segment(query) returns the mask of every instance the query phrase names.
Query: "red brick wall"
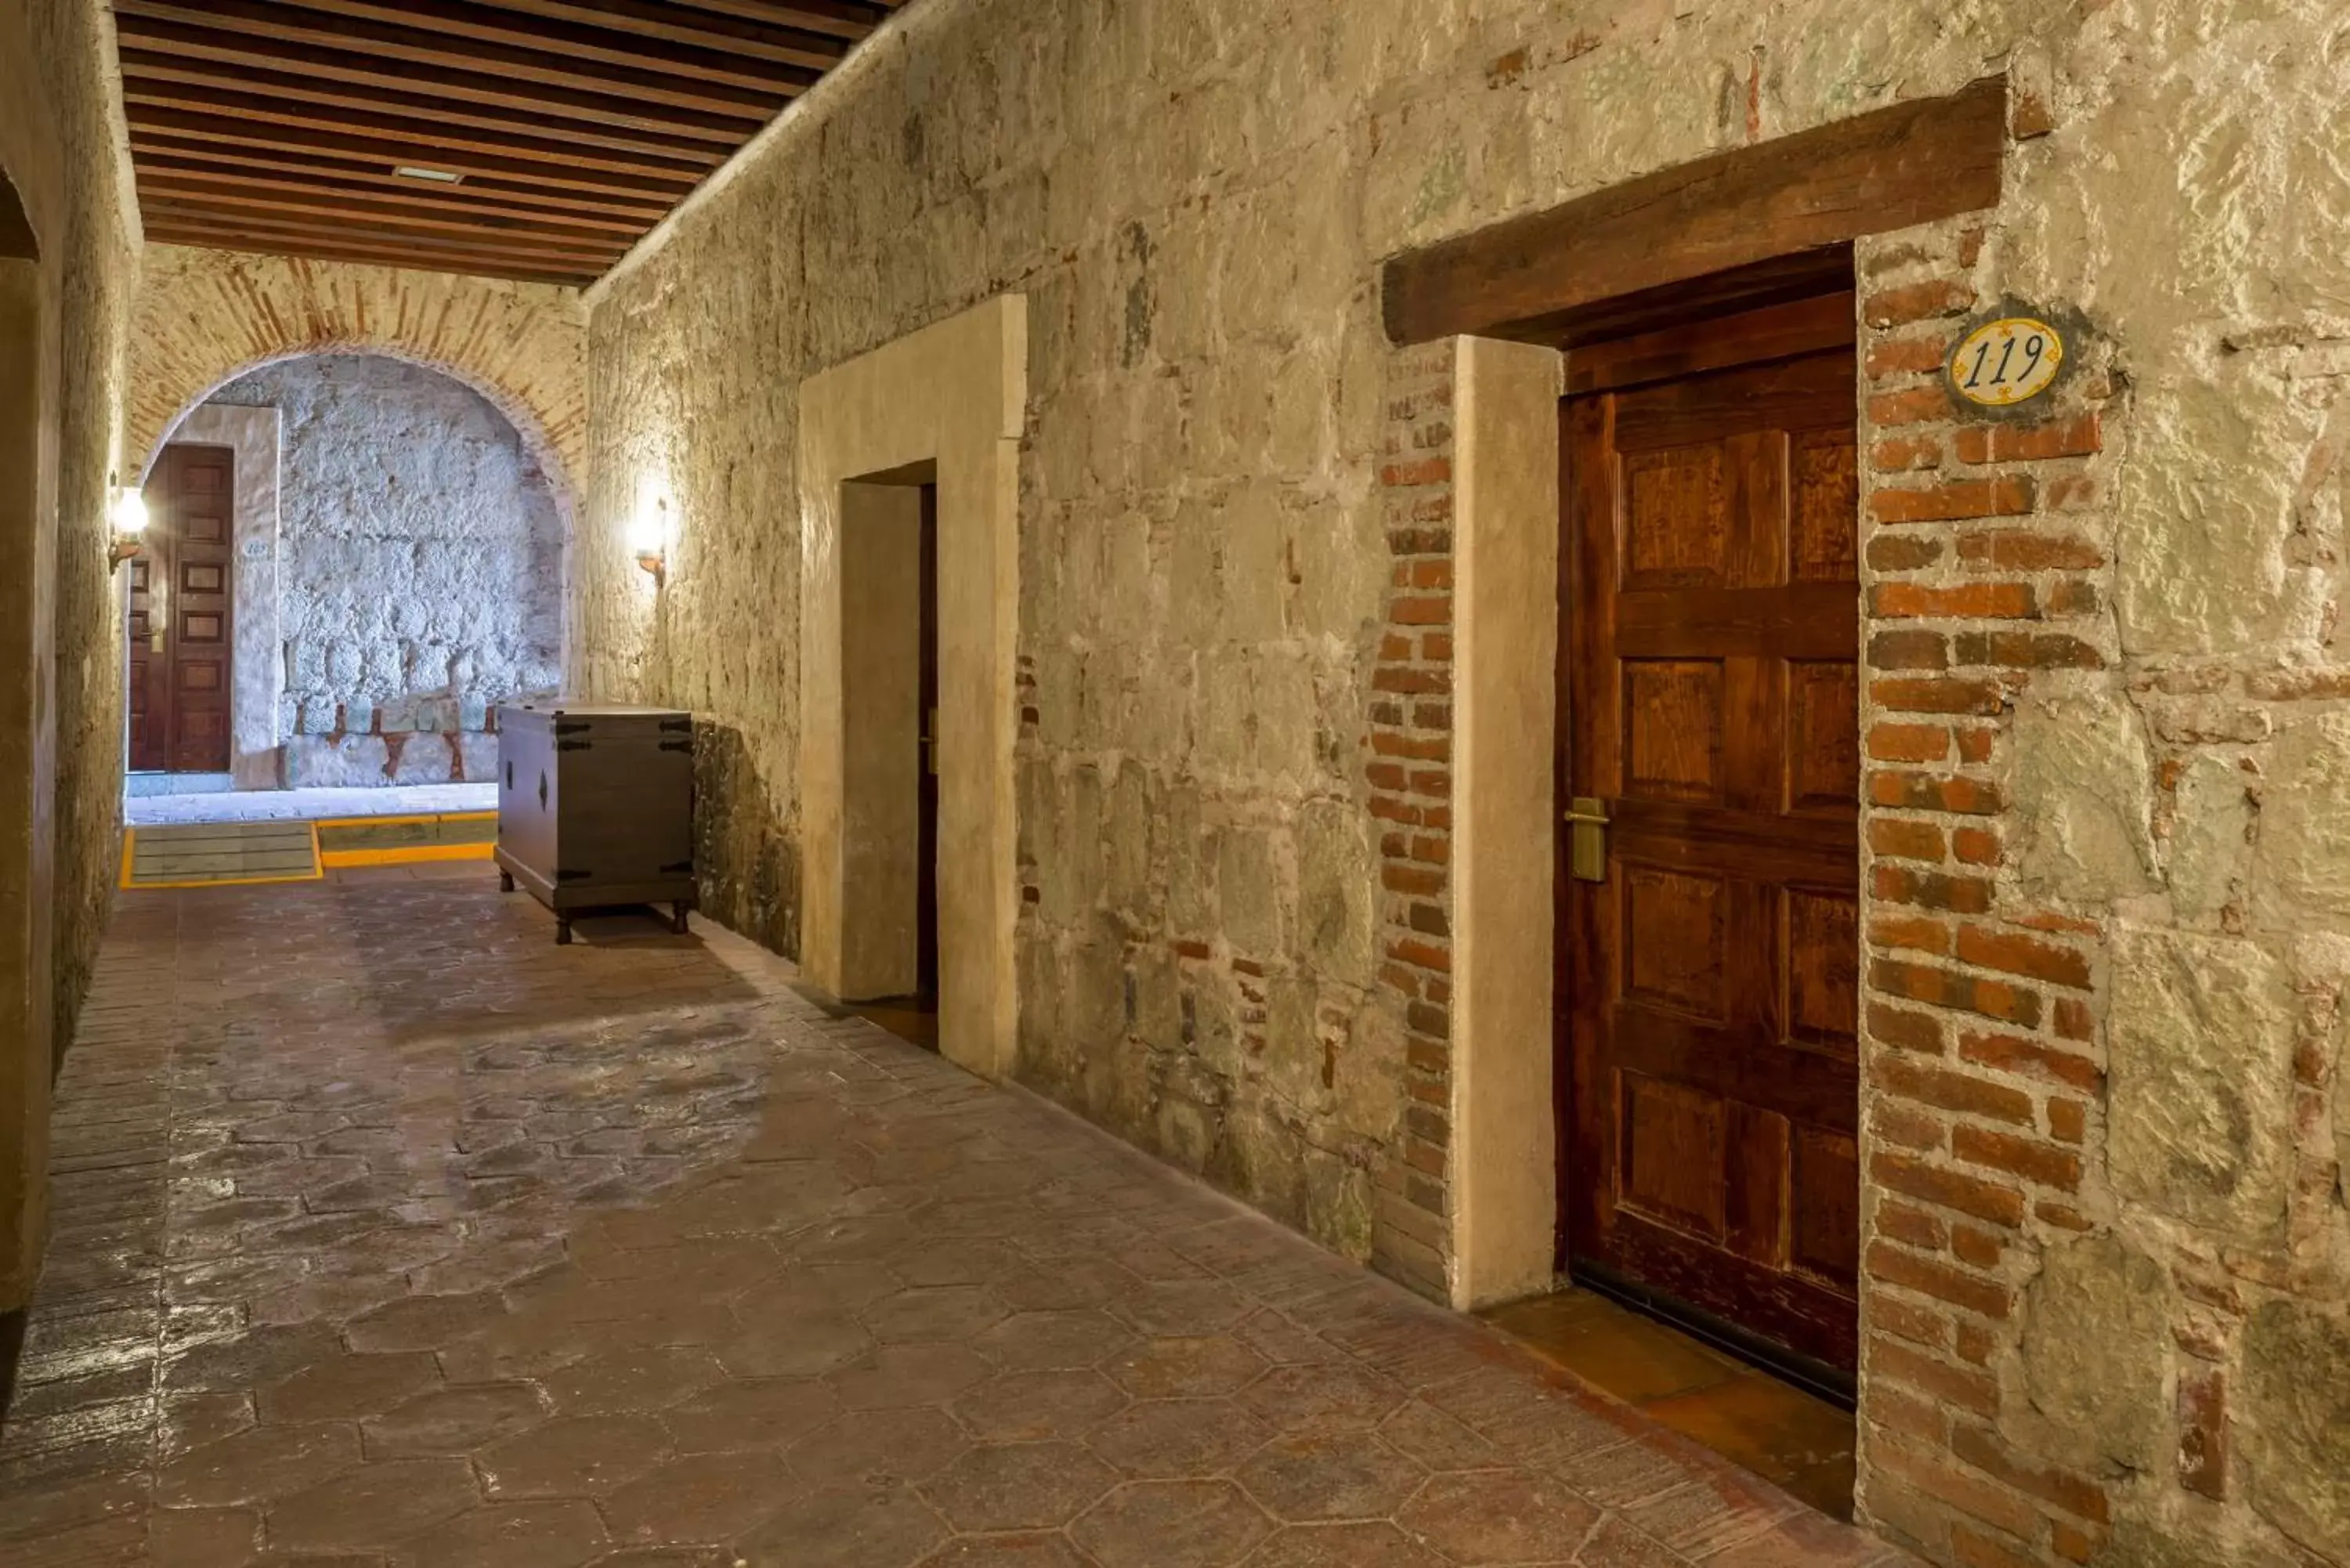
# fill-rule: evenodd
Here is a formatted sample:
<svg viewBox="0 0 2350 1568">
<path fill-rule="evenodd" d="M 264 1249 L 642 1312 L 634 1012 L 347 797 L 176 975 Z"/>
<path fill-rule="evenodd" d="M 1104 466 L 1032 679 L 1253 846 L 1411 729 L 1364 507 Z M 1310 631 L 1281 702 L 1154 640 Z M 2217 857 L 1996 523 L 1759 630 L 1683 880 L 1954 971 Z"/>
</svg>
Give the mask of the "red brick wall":
<svg viewBox="0 0 2350 1568">
<path fill-rule="evenodd" d="M 2109 1515 L 2099 1482 L 2013 1451 L 2000 1437 L 2005 1395 L 1998 1364 L 2019 1333 L 2020 1290 L 2044 1237 L 2090 1229 L 2079 1202 L 2085 1147 L 2102 1087 L 2098 983 L 2106 970 L 2102 927 L 2005 897 L 1997 879 L 2011 824 L 2002 789 L 2007 721 L 2018 694 L 2062 671 L 2104 670 L 2113 659 L 2107 548 L 2097 469 L 2112 384 L 2103 365 L 2083 364 L 2026 422 L 1964 420 L 1939 373 L 1961 319 L 1986 306 L 1982 231 L 1959 223 L 1865 245 L 1861 259 L 1865 578 L 1865 1014 L 1864 1493 L 1868 1514 L 1935 1561 L 1986 1568 L 2089 1559 Z"/>
<path fill-rule="evenodd" d="M 1453 346 L 1448 341 L 1403 350 L 1389 368 L 1387 439 L 1378 476 L 1391 565 L 1386 618 L 1372 679 L 1367 779 L 1380 833 L 1380 984 L 1407 1029 L 1407 1102 L 1397 1155 L 1381 1179 L 1373 1244 L 1375 1264 L 1426 1294 L 1446 1297 L 1449 1259 L 1451 927 L 1449 877 L 1451 819 Z"/>
</svg>

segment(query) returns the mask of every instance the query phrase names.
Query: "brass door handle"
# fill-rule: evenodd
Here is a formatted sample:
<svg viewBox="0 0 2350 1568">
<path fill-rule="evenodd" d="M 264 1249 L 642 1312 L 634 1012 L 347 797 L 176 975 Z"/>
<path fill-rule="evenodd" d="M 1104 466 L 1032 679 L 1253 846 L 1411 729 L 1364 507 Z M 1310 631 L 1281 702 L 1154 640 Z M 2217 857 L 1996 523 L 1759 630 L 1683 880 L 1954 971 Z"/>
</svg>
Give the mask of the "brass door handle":
<svg viewBox="0 0 2350 1568">
<path fill-rule="evenodd" d="M 1605 802 L 1597 797 L 1575 797 L 1562 817 L 1570 828 L 1570 872 L 1576 879 L 1600 883 L 1606 879 L 1607 852 L 1606 832 L 1610 821 L 1605 810 Z"/>
</svg>

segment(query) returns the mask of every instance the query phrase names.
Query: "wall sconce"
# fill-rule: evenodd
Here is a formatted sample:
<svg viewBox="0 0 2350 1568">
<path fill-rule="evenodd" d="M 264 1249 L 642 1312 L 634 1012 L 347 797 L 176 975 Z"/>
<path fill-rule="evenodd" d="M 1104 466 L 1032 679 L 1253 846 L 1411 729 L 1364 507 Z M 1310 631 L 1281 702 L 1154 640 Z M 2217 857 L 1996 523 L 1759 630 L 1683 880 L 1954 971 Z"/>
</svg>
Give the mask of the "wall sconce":
<svg viewBox="0 0 2350 1568">
<path fill-rule="evenodd" d="M 654 579 L 657 588 L 666 587 L 665 551 L 667 533 L 666 498 L 655 500 L 653 511 L 639 513 L 632 527 L 631 544 L 637 565 Z"/>
<path fill-rule="evenodd" d="M 115 491 L 107 513 L 110 534 L 108 554 L 110 572 L 120 568 L 122 564 L 142 553 L 144 545 L 143 534 L 148 523 L 148 512 L 140 491 L 134 487 L 119 487 Z M 110 482 L 119 476 L 110 474 Z"/>
</svg>

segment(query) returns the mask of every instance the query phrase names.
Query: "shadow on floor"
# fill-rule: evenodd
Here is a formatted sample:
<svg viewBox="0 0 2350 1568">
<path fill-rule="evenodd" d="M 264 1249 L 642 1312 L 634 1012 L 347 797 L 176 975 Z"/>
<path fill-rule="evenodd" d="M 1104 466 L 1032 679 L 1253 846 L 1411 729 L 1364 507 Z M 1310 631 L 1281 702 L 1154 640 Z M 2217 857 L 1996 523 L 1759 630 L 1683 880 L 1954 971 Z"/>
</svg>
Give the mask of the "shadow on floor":
<svg viewBox="0 0 2350 1568">
<path fill-rule="evenodd" d="M 1588 1291 L 1572 1289 L 1490 1311 L 1485 1318 L 1547 1360 L 1635 1406 L 1652 1418 L 1779 1486 L 1819 1511 L 1848 1522 L 1854 1514 L 1856 1421 L 1852 1413 L 1723 1354 L 1683 1333 Z"/>
</svg>

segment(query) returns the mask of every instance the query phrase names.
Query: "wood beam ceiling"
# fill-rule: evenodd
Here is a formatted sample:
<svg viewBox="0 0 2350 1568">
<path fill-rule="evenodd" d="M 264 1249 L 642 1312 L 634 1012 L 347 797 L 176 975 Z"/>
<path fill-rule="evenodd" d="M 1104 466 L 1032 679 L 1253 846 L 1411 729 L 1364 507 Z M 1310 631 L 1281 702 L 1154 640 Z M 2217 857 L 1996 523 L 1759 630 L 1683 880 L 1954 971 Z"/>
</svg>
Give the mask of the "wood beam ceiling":
<svg viewBox="0 0 2350 1568">
<path fill-rule="evenodd" d="M 138 185 L 150 236 L 168 242 L 582 284 L 601 274 L 697 184 L 907 0 L 113 0 Z"/>
</svg>

